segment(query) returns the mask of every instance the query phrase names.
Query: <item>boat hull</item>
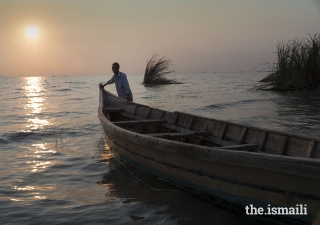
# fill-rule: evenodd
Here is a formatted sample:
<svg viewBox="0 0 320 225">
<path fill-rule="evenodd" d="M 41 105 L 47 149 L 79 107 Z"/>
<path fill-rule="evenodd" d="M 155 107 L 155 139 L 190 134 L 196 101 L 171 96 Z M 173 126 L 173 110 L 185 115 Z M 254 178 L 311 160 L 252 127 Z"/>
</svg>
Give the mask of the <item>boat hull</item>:
<svg viewBox="0 0 320 225">
<path fill-rule="evenodd" d="M 296 207 L 301 205 L 307 209 L 307 215 L 293 215 L 279 216 L 267 215 L 291 223 L 311 222 L 320 210 L 320 195 L 319 162 L 315 160 L 276 156 L 254 153 L 231 151 L 225 151 L 212 148 L 210 152 L 205 148 L 201 148 L 185 143 L 164 140 L 157 138 L 151 138 L 145 135 L 132 132 L 115 125 L 107 119 L 103 112 L 103 104 L 116 105 L 125 103 L 111 95 L 101 92 L 100 106 L 98 113 L 108 144 L 124 159 L 137 167 L 154 175 L 171 181 L 177 184 L 200 193 L 211 196 L 216 200 L 241 209 L 245 212 L 245 207 L 252 205 L 257 208 L 262 206 L 267 213 L 268 207 Z"/>
</svg>

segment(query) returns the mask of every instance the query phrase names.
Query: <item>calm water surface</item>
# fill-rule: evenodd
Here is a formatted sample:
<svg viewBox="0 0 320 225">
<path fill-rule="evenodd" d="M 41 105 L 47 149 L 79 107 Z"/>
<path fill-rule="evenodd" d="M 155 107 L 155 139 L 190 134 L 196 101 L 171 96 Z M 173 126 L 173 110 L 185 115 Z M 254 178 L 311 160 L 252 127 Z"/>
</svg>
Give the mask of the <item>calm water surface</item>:
<svg viewBox="0 0 320 225">
<path fill-rule="evenodd" d="M 107 81 L 110 76 L 70 76 L 66 77 L 0 78 L 0 181 L 0 224 L 72 224 L 77 223 L 86 224 L 243 224 L 232 215 L 207 205 L 181 192 L 166 184 L 114 159 L 103 139 L 103 132 L 97 116 L 98 100 L 98 83 Z M 145 87 L 140 84 L 142 80 L 142 75 L 128 75 L 135 102 L 173 111 L 183 111 L 214 118 L 318 137 L 320 136 L 320 92 L 280 92 L 257 91 L 253 89 L 257 81 L 267 74 L 230 73 L 181 74 L 174 77 L 183 84 L 155 87 Z M 115 93 L 115 87 L 111 85 L 105 87 Z"/>
</svg>

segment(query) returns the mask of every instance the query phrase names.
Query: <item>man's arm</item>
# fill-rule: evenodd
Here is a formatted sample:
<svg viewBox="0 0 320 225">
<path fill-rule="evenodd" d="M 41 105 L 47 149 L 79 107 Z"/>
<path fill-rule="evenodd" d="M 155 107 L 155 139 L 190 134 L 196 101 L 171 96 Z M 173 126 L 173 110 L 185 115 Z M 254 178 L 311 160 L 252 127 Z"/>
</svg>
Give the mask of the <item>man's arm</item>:
<svg viewBox="0 0 320 225">
<path fill-rule="evenodd" d="M 105 85 L 106 87 L 106 85 L 114 83 L 114 76 L 108 81 L 106 81 L 108 82 L 104 84 L 103 83 L 102 88 L 104 88 Z"/>
</svg>

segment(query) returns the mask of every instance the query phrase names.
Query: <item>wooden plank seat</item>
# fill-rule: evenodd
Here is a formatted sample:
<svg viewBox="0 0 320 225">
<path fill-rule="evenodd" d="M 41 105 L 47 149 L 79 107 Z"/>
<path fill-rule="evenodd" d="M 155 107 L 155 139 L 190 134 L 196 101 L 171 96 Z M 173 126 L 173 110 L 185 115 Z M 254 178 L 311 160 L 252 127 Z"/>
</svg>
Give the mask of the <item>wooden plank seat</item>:
<svg viewBox="0 0 320 225">
<path fill-rule="evenodd" d="M 207 141 L 218 145 L 225 146 L 231 146 L 236 144 L 225 140 L 223 140 L 218 137 L 210 135 L 201 135 L 203 136 L 198 138 L 203 141 Z M 194 131 L 190 130 L 180 127 L 169 124 L 163 123 L 161 124 L 157 124 L 157 126 L 170 129 L 175 131 L 182 132 L 180 131 L 192 133 Z M 200 134 L 199 136 L 201 136 Z"/>
<path fill-rule="evenodd" d="M 237 144 L 226 140 L 220 139 L 219 137 L 213 136 L 207 136 L 205 137 L 204 137 L 199 138 L 203 141 L 211 142 L 212 143 L 223 146 L 232 146 Z"/>
<path fill-rule="evenodd" d="M 248 151 L 252 151 L 258 148 L 258 144 L 241 144 L 239 145 L 233 145 L 229 146 L 219 147 L 216 149 L 232 150 L 239 150 Z"/>
<path fill-rule="evenodd" d="M 128 119 L 137 120 L 143 120 L 148 119 L 142 116 L 139 116 L 126 113 L 124 111 L 119 114 L 120 115 L 124 117 L 127 117 Z"/>
<path fill-rule="evenodd" d="M 121 108 L 111 107 L 105 107 L 104 109 L 106 113 L 119 113 L 124 111 L 125 110 Z"/>
<path fill-rule="evenodd" d="M 118 126 L 131 125 L 149 124 L 152 123 L 162 123 L 167 121 L 163 119 L 147 119 L 145 120 L 139 120 L 123 121 L 119 121 L 113 122 L 114 124 Z"/>
<path fill-rule="evenodd" d="M 165 128 L 176 131 L 181 132 L 179 131 L 190 132 L 194 132 L 191 130 L 182 128 L 182 127 L 175 126 L 170 124 L 164 123 L 162 124 L 158 124 L 157 126 Z"/>
<path fill-rule="evenodd" d="M 146 135 L 154 137 L 164 138 L 177 137 L 185 137 L 202 136 L 211 135 L 211 132 L 209 131 L 196 131 L 192 132 L 188 132 L 180 133 L 181 132 L 175 133 L 162 133 L 146 134 Z"/>
</svg>

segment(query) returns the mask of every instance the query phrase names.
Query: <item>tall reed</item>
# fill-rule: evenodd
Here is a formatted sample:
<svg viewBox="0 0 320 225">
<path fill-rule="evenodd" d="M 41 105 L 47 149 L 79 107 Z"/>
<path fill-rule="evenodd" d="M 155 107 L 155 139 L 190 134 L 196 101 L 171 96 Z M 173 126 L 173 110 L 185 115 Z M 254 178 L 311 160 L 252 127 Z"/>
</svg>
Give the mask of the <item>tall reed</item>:
<svg viewBox="0 0 320 225">
<path fill-rule="evenodd" d="M 316 34 L 313 36 L 309 35 L 309 38 L 305 38 L 301 40 L 297 38 L 288 41 L 287 43 L 283 42 L 278 43 L 277 48 L 277 63 L 274 64 L 273 72 L 269 80 L 270 82 L 266 84 L 257 87 L 261 89 L 284 90 L 316 90 L 320 89 L 320 34 Z"/>
<path fill-rule="evenodd" d="M 147 85 L 158 84 L 169 84 L 176 83 L 175 80 L 169 79 L 164 76 L 171 73 L 175 71 L 170 71 L 169 69 L 173 64 L 171 60 L 166 58 L 166 56 L 160 57 L 156 54 L 154 54 L 151 58 L 151 59 L 147 61 L 146 69 L 145 70 L 143 84 Z"/>
</svg>

